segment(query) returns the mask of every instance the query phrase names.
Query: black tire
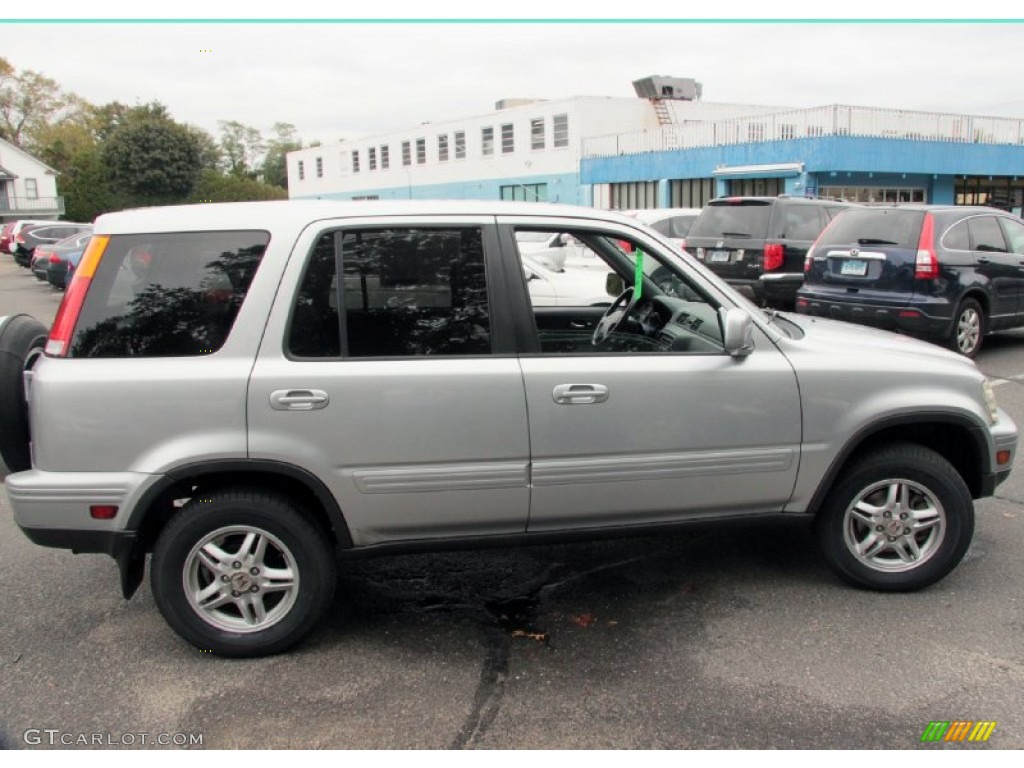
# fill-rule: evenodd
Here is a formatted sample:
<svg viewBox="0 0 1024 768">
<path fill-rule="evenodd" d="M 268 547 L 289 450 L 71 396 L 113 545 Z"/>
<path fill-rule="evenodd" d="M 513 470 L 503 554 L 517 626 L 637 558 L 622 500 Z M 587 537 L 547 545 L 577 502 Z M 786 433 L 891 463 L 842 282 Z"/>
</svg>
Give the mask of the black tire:
<svg viewBox="0 0 1024 768">
<path fill-rule="evenodd" d="M 258 490 L 241 488 L 219 491 L 190 500 L 166 525 L 155 544 L 151 565 L 151 583 L 155 600 L 166 621 L 178 634 L 201 651 L 234 657 L 251 657 L 279 653 L 295 645 L 313 629 L 331 603 L 336 585 L 336 565 L 327 536 L 300 507 L 284 496 Z M 198 551 L 205 541 L 216 545 L 226 558 L 217 572 Z M 287 571 L 294 576 L 292 589 L 283 588 Z M 204 591 L 212 591 L 202 608 L 196 598 Z M 262 620 L 251 605 L 257 600 L 265 612 Z M 247 552 L 244 548 L 245 535 L 255 535 Z M 260 541 L 265 541 L 265 553 L 257 559 Z"/>
<path fill-rule="evenodd" d="M 7 317 L 0 325 L 0 456 L 10 472 L 23 471 L 32 468 L 29 448 L 30 434 L 26 401 L 24 396 L 23 373 L 37 353 L 33 352 L 45 346 L 48 330 L 44 325 L 29 315 L 20 314 Z"/>
<path fill-rule="evenodd" d="M 854 586 L 882 591 L 911 591 L 931 585 L 951 572 L 964 557 L 973 536 L 974 510 L 970 492 L 954 467 L 936 452 L 915 444 L 896 444 L 874 451 L 858 460 L 843 472 L 817 516 L 815 523 L 816 535 L 827 561 L 840 577 Z"/>
<path fill-rule="evenodd" d="M 987 330 L 987 319 L 979 302 L 971 298 L 966 298 L 958 306 L 947 342 L 949 348 L 969 358 L 974 358 L 981 348 L 984 336 Z"/>
</svg>

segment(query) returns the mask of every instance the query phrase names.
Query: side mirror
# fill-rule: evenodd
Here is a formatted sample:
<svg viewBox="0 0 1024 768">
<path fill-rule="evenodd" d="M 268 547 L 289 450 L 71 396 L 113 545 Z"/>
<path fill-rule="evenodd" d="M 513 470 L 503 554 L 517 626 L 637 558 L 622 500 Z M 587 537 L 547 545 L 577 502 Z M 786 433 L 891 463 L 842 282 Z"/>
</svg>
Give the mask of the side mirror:
<svg viewBox="0 0 1024 768">
<path fill-rule="evenodd" d="M 719 308 L 719 317 L 722 329 L 725 352 L 734 357 L 744 357 L 750 354 L 754 349 L 753 338 L 753 322 L 749 314 L 741 308 Z"/>
<path fill-rule="evenodd" d="M 563 247 L 572 244 L 572 236 L 567 233 L 563 233 L 558 236 L 557 243 L 553 244 L 559 247 Z"/>
<path fill-rule="evenodd" d="M 625 284 L 621 276 L 615 273 L 608 273 L 606 279 L 605 288 L 607 295 L 617 297 L 625 291 Z"/>
<path fill-rule="evenodd" d="M 539 279 L 539 275 L 538 275 L 530 269 L 524 265 L 523 270 L 524 276 L 527 282 Z"/>
</svg>

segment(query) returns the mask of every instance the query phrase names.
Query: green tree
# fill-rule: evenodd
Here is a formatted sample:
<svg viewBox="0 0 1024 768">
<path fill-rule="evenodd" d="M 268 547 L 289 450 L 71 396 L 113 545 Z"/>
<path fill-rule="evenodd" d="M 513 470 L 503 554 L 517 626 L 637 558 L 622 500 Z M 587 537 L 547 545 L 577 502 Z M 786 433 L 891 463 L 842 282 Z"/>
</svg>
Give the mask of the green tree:
<svg viewBox="0 0 1024 768">
<path fill-rule="evenodd" d="M 267 149 L 262 168 L 263 181 L 267 184 L 287 189 L 287 170 L 286 159 L 287 153 L 302 148 L 302 144 L 297 134 L 295 126 L 289 123 L 278 122 L 273 125 L 274 137 L 267 142 Z"/>
<path fill-rule="evenodd" d="M 0 136 L 12 143 L 21 146 L 33 131 L 55 119 L 68 104 L 68 97 L 55 81 L 37 72 L 26 70 L 18 73 L 6 59 L 0 56 Z"/>
<path fill-rule="evenodd" d="M 202 172 L 200 180 L 187 202 L 200 203 L 287 199 L 287 191 L 279 187 L 270 185 L 248 178 L 221 173 L 215 170 L 206 169 Z"/>
<path fill-rule="evenodd" d="M 224 158 L 224 166 L 227 172 L 233 176 L 253 178 L 256 174 L 257 161 L 266 149 L 266 144 L 259 130 L 242 124 L 236 121 L 220 121 L 221 136 L 220 143 Z"/>
<path fill-rule="evenodd" d="M 130 116 L 114 129 L 109 138 L 103 145 L 102 158 L 108 169 L 111 182 L 126 193 L 135 204 L 160 204 L 177 202 L 186 198 L 193 192 L 200 175 L 201 148 L 193 132 L 168 118 L 153 116 Z"/>
</svg>

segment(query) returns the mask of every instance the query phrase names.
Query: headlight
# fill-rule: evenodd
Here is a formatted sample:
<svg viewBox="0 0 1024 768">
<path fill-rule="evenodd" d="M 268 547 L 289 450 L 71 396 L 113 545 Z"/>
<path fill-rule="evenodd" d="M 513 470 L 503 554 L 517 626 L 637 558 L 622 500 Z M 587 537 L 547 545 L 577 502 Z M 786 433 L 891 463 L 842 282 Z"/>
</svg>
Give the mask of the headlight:
<svg viewBox="0 0 1024 768">
<path fill-rule="evenodd" d="M 996 424 L 998 417 L 998 406 L 994 391 L 990 381 L 986 378 L 982 383 L 983 397 L 988 410 L 989 418 L 991 424 Z"/>
</svg>

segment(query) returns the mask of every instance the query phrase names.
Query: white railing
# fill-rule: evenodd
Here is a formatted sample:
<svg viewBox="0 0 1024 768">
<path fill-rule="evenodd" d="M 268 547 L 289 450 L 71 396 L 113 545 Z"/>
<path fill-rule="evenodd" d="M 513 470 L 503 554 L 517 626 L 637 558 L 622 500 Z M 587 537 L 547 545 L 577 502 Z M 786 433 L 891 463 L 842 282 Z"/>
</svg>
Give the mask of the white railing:
<svg viewBox="0 0 1024 768">
<path fill-rule="evenodd" d="M 583 141 L 583 157 L 602 157 L 671 150 L 827 136 L 845 136 L 911 140 L 1004 145 L 1024 145 L 1024 119 L 907 111 L 837 105 L 826 106 L 711 121 L 698 121 L 664 126 L 651 130 L 588 138 Z"/>
</svg>

